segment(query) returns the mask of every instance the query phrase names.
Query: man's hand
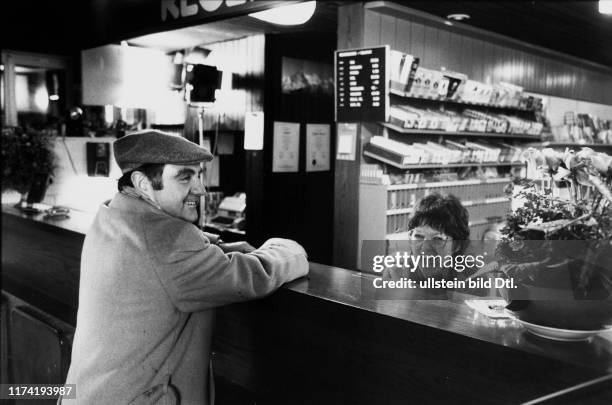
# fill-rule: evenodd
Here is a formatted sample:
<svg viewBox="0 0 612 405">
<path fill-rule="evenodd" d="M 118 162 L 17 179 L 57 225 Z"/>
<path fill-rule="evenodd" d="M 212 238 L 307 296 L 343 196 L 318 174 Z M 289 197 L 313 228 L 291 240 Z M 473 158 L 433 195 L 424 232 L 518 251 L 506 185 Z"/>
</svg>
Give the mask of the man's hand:
<svg viewBox="0 0 612 405">
<path fill-rule="evenodd" d="M 250 253 L 256 249 L 246 241 L 240 241 L 238 242 L 226 243 L 222 243 L 217 245 L 222 249 L 224 253 L 236 252 L 245 253 Z"/>
</svg>

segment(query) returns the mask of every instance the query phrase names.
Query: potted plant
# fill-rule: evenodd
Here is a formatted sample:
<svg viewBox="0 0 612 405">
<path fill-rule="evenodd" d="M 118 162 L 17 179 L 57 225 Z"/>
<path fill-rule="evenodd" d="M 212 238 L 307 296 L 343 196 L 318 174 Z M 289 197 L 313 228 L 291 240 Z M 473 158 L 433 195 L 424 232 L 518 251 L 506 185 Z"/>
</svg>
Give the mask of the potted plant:
<svg viewBox="0 0 612 405">
<path fill-rule="evenodd" d="M 612 157 L 585 148 L 578 153 L 568 150 L 564 154 L 547 148 L 541 152 L 534 149 L 526 151 L 528 178 L 515 181 L 524 189 L 514 196 L 522 201 L 524 205 L 508 215 L 506 226 L 501 230 L 502 238 L 497 248 L 500 269 L 508 278 L 513 278 L 516 288 L 508 290 L 509 308 L 522 321 L 553 328 L 587 331 L 603 329 L 612 323 L 612 195 L 610 191 L 612 182 Z"/>
<path fill-rule="evenodd" d="M 53 149 L 54 134 L 47 131 L 38 131 L 31 129 L 25 130 L 18 127 L 10 127 L 2 130 L 2 192 L 12 190 L 16 191 L 21 194 L 21 200 L 17 207 L 30 207 L 34 203 L 42 201 L 47 188 L 50 183 L 55 167 L 55 155 Z"/>
</svg>

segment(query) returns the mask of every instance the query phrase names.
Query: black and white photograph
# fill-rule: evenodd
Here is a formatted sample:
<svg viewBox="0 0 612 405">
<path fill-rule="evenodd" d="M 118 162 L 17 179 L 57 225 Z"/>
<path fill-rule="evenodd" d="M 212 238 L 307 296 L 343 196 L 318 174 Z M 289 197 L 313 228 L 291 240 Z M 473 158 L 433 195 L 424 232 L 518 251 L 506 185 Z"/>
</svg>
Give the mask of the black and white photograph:
<svg viewBox="0 0 612 405">
<path fill-rule="evenodd" d="M 6 0 L 0 7 L 0 96 L 2 203 L 0 342 L 0 405 L 397 405 L 401 404 L 612 405 L 612 0 L 84 0 L 30 1 Z"/>
</svg>

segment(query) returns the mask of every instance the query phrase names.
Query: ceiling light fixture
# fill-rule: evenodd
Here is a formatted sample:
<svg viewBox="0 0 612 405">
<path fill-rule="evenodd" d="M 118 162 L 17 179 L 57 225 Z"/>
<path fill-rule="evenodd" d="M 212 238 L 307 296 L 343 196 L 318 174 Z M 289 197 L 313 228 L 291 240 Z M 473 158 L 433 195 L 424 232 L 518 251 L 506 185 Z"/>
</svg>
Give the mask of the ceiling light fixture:
<svg viewBox="0 0 612 405">
<path fill-rule="evenodd" d="M 454 13 L 453 14 L 449 14 L 446 18 L 450 20 L 461 21 L 469 19 L 471 17 L 467 14 L 461 13 Z"/>
<path fill-rule="evenodd" d="M 445 25 L 452 26 L 454 25 L 453 22 L 449 21 L 450 20 L 445 20 L 444 23 Z"/>
<path fill-rule="evenodd" d="M 271 23 L 281 25 L 298 25 L 303 24 L 309 20 L 315 12 L 316 6 L 316 1 L 309 1 L 300 3 L 277 7 L 259 12 L 249 14 L 249 16 Z"/>
<path fill-rule="evenodd" d="M 612 0 L 599 0 L 599 12 L 602 14 L 612 14 Z"/>
</svg>

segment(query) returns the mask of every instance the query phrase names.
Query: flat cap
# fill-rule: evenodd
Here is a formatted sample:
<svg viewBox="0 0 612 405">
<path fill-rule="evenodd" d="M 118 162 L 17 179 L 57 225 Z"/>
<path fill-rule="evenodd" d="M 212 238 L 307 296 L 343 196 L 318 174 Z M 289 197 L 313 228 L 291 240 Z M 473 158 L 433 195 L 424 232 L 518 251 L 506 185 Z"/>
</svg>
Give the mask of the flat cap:
<svg viewBox="0 0 612 405">
<path fill-rule="evenodd" d="M 124 174 L 145 164 L 168 164 L 189 165 L 212 160 L 213 156 L 208 150 L 182 137 L 169 134 L 156 130 L 144 130 L 127 135 L 115 141 L 113 145 L 114 149 L 114 155 L 118 165 Z"/>
</svg>

